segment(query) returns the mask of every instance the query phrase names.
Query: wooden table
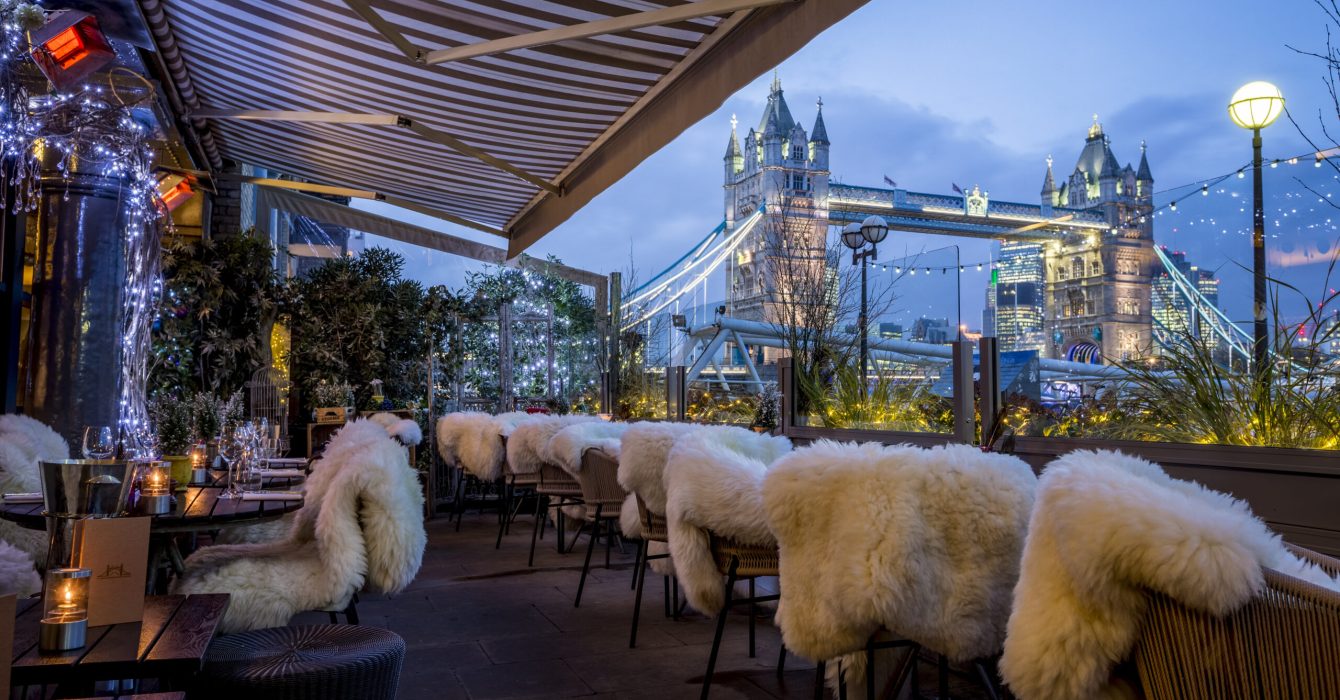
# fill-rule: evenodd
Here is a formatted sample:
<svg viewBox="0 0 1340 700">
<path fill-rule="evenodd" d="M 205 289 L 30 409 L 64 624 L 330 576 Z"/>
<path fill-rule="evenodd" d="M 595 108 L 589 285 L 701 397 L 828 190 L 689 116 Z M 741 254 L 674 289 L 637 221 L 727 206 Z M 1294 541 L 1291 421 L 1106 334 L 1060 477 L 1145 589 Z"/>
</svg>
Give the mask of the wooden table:
<svg viewBox="0 0 1340 700">
<path fill-rule="evenodd" d="M 225 489 L 215 486 L 193 486 L 175 494 L 174 509 L 168 513 L 152 516 L 148 575 L 146 581 L 148 593 L 160 592 L 158 573 L 165 560 L 177 575 L 184 573 L 184 557 L 175 535 L 217 531 L 225 528 L 251 524 L 276 518 L 301 507 L 304 501 L 301 497 L 284 500 L 244 500 L 240 498 L 219 498 Z M 27 529 L 46 530 L 44 503 L 24 503 L 0 505 L 0 519 L 15 522 Z"/>
<path fill-rule="evenodd" d="M 275 518 L 299 508 L 304 503 L 301 498 L 278 501 L 249 501 L 238 498 L 220 498 L 223 488 L 211 486 L 193 486 L 175 494 L 176 500 L 172 512 L 155 516 L 151 529 L 155 532 L 197 532 L 208 531 Z M 15 522 L 28 529 L 45 530 L 44 504 L 38 503 L 4 504 L 0 509 L 0 519 Z"/>
<path fill-rule="evenodd" d="M 228 594 L 147 596 L 142 622 L 89 628 L 84 648 L 64 652 L 41 654 L 37 648 L 38 627 L 41 611 L 40 599 L 26 599 L 18 602 L 11 679 L 11 687 L 49 684 L 85 684 L 101 680 L 158 678 L 170 683 L 178 683 L 194 676 L 202 667 L 207 649 L 228 606 Z"/>
</svg>

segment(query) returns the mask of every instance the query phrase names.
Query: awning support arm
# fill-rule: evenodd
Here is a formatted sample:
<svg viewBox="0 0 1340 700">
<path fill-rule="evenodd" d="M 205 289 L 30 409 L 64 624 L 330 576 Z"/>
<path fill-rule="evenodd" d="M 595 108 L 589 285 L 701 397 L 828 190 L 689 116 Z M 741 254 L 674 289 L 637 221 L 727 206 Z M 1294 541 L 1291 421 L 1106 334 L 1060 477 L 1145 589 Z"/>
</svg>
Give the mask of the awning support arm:
<svg viewBox="0 0 1340 700">
<path fill-rule="evenodd" d="M 560 27 L 428 52 L 422 62 L 433 65 L 591 37 L 618 33 L 653 26 L 665 25 L 706 16 L 721 15 L 794 1 L 790 0 L 700 0 L 695 2 Z"/>
<path fill-rule="evenodd" d="M 367 0 L 344 0 L 350 9 L 357 14 L 375 30 L 390 42 L 410 61 L 417 64 L 424 64 L 424 51 L 410 43 L 395 27 L 381 17 L 379 13 L 368 4 Z"/>
</svg>

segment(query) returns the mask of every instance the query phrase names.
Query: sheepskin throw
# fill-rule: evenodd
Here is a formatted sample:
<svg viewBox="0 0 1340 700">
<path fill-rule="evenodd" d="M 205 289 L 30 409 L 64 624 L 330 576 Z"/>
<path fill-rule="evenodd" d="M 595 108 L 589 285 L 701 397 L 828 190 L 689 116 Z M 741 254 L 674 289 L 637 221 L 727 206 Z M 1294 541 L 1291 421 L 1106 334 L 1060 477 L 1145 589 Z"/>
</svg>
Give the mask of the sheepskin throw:
<svg viewBox="0 0 1340 700">
<path fill-rule="evenodd" d="M 69 447 L 61 436 L 44 424 L 30 417 L 16 414 L 0 415 L 0 493 L 29 493 L 42 491 L 40 468 L 40 462 L 69 459 Z M 10 521 L 0 521 L 0 539 L 14 546 L 40 564 L 46 561 L 48 539 L 45 532 L 30 530 Z"/>
<path fill-rule="evenodd" d="M 767 526 L 762 500 L 762 482 L 769 465 L 792 448 L 786 437 L 762 435 L 739 427 L 705 426 L 677 440 L 671 450 L 664 474 L 667 497 L 667 526 L 670 549 L 676 572 L 690 604 L 704 614 L 715 615 L 724 604 L 723 581 L 711 553 L 707 530 L 746 544 L 770 544 L 775 541 Z"/>
<path fill-rule="evenodd" d="M 403 419 L 395 414 L 387 412 L 381 412 L 372 415 L 368 419 L 383 426 L 390 435 L 407 447 L 420 444 L 423 436 L 422 431 L 417 422 L 411 419 Z"/>
<path fill-rule="evenodd" d="M 186 561 L 186 573 L 173 585 L 174 593 L 227 592 L 232 596 L 220 630 L 230 632 L 285 625 L 295 613 L 308 610 L 343 608 L 355 592 L 364 589 L 390 593 L 398 592 L 408 585 L 419 569 L 426 541 L 422 520 L 423 498 L 415 472 L 408 466 L 406 450 L 388 435 L 382 426 L 362 419 L 346 425 L 331 439 L 324 457 L 308 479 L 307 493 L 316 497 L 302 507 L 287 537 L 270 544 L 220 545 L 200 549 Z"/>
<path fill-rule="evenodd" d="M 776 617 L 786 648 L 812 659 L 823 660 L 864 649 L 867 639 L 882 627 L 960 662 L 992 655 L 1000 651 L 1037 482 L 1031 468 L 1020 459 L 960 444 L 929 449 L 820 441 L 780 458 L 765 475 L 762 494 L 768 524 L 780 547 L 780 601 Z"/>
<path fill-rule="evenodd" d="M 42 591 L 42 581 L 34 566 L 33 559 L 29 554 L 6 542 L 0 541 L 0 595 L 16 594 L 20 599 Z"/>
<path fill-rule="evenodd" d="M 581 471 L 583 456 L 588 449 L 601 449 L 618 460 L 620 452 L 620 438 L 628 427 L 628 423 L 599 421 L 584 421 L 562 427 L 544 446 L 541 455 L 547 462 L 558 466 L 571 474 L 576 475 Z"/>
<path fill-rule="evenodd" d="M 639 494 L 650 511 L 663 515 L 666 511 L 666 496 L 663 476 L 671 449 L 677 439 L 703 427 L 692 423 L 674 423 L 643 422 L 630 425 L 622 435 L 619 456 L 618 481 L 628 492 Z"/>
<path fill-rule="evenodd" d="M 1263 586 L 1262 566 L 1336 590 L 1337 582 L 1316 567 L 1293 556 L 1243 502 L 1190 481 L 1177 480 L 1145 460 L 1110 451 L 1078 451 L 1054 460 L 1041 475 L 1000 668 L 1013 694 L 1025 700 L 1105 697 L 1115 693 L 1109 682 L 1113 665 L 1131 654 L 1146 610 L 1146 591 L 1160 591 L 1187 606 L 1216 615 L 1227 615 L 1247 603 Z"/>
<path fill-rule="evenodd" d="M 439 454 L 448 464 L 457 464 L 470 474 L 483 481 L 492 482 L 501 477 L 505 455 L 504 442 L 494 415 L 478 412 L 461 412 L 448 414 L 439 419 L 436 430 Z"/>
<path fill-rule="evenodd" d="M 506 461 L 509 472 L 520 475 L 538 473 L 542 464 L 546 463 L 544 451 L 549 441 L 560 430 L 568 426 L 584 422 L 596 422 L 600 420 L 593 416 L 580 415 L 558 416 L 543 415 L 517 423 L 507 441 L 506 454 Z"/>
</svg>

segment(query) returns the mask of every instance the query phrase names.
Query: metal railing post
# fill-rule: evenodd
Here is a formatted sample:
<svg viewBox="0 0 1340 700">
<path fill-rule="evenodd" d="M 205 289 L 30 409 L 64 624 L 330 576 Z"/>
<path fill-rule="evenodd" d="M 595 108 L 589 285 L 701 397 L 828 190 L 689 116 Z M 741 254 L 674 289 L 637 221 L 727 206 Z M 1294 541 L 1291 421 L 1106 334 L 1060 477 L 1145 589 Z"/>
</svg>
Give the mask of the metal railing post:
<svg viewBox="0 0 1340 700">
<path fill-rule="evenodd" d="M 666 366 L 666 382 L 667 420 L 681 422 L 685 420 L 686 399 L 685 384 L 686 368 L 682 366 Z"/>
<path fill-rule="evenodd" d="M 793 362 L 791 357 L 782 357 L 777 360 L 778 393 L 780 397 L 779 414 L 779 427 L 782 435 L 790 435 L 795 425 L 793 414 L 796 404 L 794 394 Z"/>
<path fill-rule="evenodd" d="M 981 445 L 988 445 L 994 432 L 1003 407 L 1000 382 L 998 338 L 984 336 L 979 340 L 980 385 Z"/>
<path fill-rule="evenodd" d="M 956 341 L 952 343 L 953 411 L 954 440 L 971 445 L 975 442 L 975 433 L 976 421 L 974 413 L 973 354 L 972 344 L 968 341 Z"/>
</svg>

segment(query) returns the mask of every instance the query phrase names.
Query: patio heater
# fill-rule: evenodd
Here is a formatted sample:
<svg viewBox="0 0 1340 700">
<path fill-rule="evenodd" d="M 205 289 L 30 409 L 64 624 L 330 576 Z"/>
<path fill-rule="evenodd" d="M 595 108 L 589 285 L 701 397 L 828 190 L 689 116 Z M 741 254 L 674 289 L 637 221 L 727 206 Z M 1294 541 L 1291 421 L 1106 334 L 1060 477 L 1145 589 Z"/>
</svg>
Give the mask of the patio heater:
<svg viewBox="0 0 1340 700">
<path fill-rule="evenodd" d="M 1269 333 L 1266 319 L 1267 289 L 1262 177 L 1262 146 L 1261 129 L 1273 123 L 1284 111 L 1285 101 L 1277 86 L 1263 81 L 1255 81 L 1242 86 L 1233 94 L 1228 105 L 1229 116 L 1236 125 L 1253 131 L 1252 145 L 1253 149 L 1253 308 L 1254 324 L 1253 371 L 1260 377 L 1264 377 L 1269 363 Z"/>
</svg>

